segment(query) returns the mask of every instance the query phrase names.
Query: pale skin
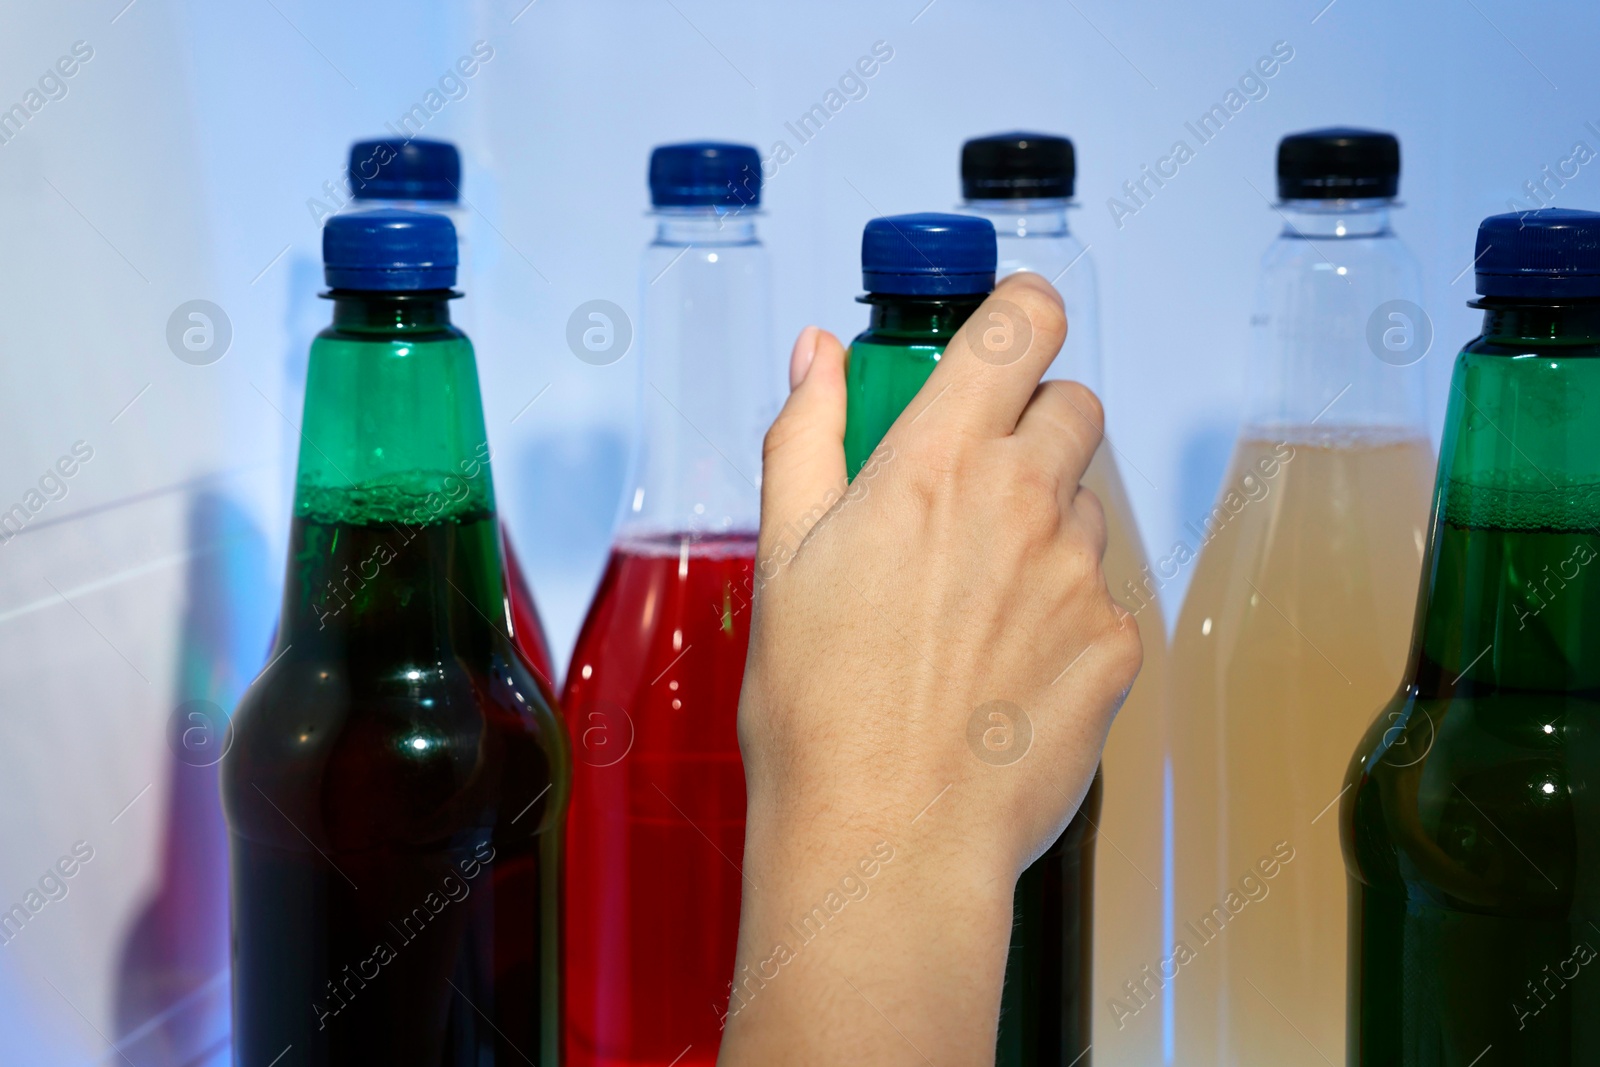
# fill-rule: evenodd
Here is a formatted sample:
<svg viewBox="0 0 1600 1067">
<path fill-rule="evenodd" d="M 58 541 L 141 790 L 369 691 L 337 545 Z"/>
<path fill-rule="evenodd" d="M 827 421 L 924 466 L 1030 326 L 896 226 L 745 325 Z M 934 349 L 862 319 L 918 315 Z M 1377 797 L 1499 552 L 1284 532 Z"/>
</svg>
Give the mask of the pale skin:
<svg viewBox="0 0 1600 1067">
<path fill-rule="evenodd" d="M 738 723 L 748 789 L 745 884 L 734 986 L 719 1062 L 728 1067 L 780 1064 L 991 1064 L 1016 876 L 1064 829 L 1089 786 L 1109 727 L 1141 664 L 1139 630 L 1110 595 L 1100 567 L 1107 533 L 1100 503 L 1078 484 L 1102 437 L 1102 407 L 1090 391 L 1074 383 L 1039 383 L 1068 330 L 1059 295 L 1034 274 L 1006 278 L 953 342 L 925 387 L 889 432 L 871 473 L 845 494 L 845 352 L 833 335 L 808 327 L 794 347 L 789 400 L 766 437 L 757 597 Z M 1025 354 L 1003 365 L 979 357 L 973 343 L 994 309 L 1027 317 L 1033 338 Z M 1017 743 L 1016 719 L 992 720 L 977 709 L 998 699 L 1016 705 L 1032 728 L 1032 744 L 997 755 L 969 739 L 977 712 L 977 735 Z M 1013 732 L 983 735 L 1002 721 Z"/>
</svg>

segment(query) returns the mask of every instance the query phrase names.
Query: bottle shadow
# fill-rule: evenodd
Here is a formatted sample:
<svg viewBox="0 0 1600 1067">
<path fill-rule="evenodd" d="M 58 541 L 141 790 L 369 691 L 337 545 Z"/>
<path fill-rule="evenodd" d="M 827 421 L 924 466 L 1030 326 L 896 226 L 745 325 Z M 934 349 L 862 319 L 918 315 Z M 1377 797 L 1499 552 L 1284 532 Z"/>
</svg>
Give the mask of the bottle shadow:
<svg viewBox="0 0 1600 1067">
<path fill-rule="evenodd" d="M 197 491 L 190 499 L 186 532 L 189 551 L 180 634 L 173 717 L 168 727 L 167 798 L 157 888 L 128 930 L 118 960 L 114 1011 L 118 1050 L 142 1067 L 181 1067 L 228 1063 L 230 1056 L 229 906 L 227 836 L 219 795 L 219 763 L 231 734 L 226 722 L 245 687 L 262 664 L 266 637 L 263 622 L 272 618 L 268 593 L 265 540 L 248 515 L 223 493 L 212 489 Z"/>
</svg>

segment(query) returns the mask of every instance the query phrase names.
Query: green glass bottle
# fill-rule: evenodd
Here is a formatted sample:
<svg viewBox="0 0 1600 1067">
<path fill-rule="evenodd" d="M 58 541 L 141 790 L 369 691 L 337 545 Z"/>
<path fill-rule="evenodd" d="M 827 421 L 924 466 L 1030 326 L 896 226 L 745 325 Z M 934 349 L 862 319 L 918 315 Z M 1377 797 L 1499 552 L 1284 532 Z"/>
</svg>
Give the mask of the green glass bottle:
<svg viewBox="0 0 1600 1067">
<path fill-rule="evenodd" d="M 1455 365 L 1435 494 L 1432 528 L 1405 682 L 1366 733 L 1349 766 L 1339 816 L 1349 884 L 1348 1063 L 1375 1067 L 1600 1064 L 1600 792 L 1600 565 L 1600 551 L 1600 214 L 1547 210 L 1490 217 L 1478 230 L 1476 270 L 1484 332 L 1465 347 Z"/>
<path fill-rule="evenodd" d="M 462 1065 L 558 1062 L 559 862 L 570 766 L 564 732 L 514 641 L 472 345 L 448 318 L 456 258 L 454 228 L 442 216 L 381 210 L 329 219 L 323 235 L 334 322 L 312 344 L 281 624 L 271 661 L 240 702 L 221 778 L 231 849 L 235 1063 L 266 1066 L 292 1048 L 292 1063 Z"/>
</svg>

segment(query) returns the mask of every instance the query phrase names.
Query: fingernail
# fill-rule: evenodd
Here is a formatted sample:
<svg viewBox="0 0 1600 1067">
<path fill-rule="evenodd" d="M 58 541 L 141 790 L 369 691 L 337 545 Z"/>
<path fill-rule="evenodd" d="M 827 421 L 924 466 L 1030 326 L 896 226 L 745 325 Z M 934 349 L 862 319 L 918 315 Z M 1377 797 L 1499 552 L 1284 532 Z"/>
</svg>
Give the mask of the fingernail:
<svg viewBox="0 0 1600 1067">
<path fill-rule="evenodd" d="M 797 388 L 805 380 L 813 361 L 816 350 L 819 331 L 817 326 L 807 326 L 797 338 L 791 357 L 790 374 L 791 391 Z"/>
</svg>

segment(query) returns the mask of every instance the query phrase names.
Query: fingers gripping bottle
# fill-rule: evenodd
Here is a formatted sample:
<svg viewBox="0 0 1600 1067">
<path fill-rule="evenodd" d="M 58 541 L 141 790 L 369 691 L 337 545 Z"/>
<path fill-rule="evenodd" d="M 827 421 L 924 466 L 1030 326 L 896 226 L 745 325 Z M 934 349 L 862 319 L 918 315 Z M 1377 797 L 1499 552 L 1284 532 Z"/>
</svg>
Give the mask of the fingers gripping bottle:
<svg viewBox="0 0 1600 1067">
<path fill-rule="evenodd" d="M 1158 1062 L 1168 1012 L 1163 1002 L 1134 1018 L 1120 1019 L 1110 1010 L 1125 981 L 1142 979 L 1141 968 L 1160 956 L 1164 861 L 1166 736 L 1163 682 L 1166 635 L 1161 609 L 1150 587 L 1150 568 L 1111 446 L 1098 450 L 1082 482 L 1103 502 L 1108 534 L 1104 566 L 1109 588 L 1140 626 L 1145 662 L 1115 721 L 1102 758 L 1100 814 L 1082 810 L 1058 844 L 1024 873 L 1018 883 L 997 1061 L 1002 1064 L 1142 1065 Z M 998 277 L 1029 270 L 1051 281 L 1062 296 L 1069 323 L 1068 338 L 1045 378 L 1077 380 L 1104 396 L 1094 265 L 1086 249 L 1068 229 L 1076 162 L 1073 142 L 1063 137 L 1022 132 L 972 139 L 962 147 L 963 210 L 988 218 L 997 231 Z"/>
<path fill-rule="evenodd" d="M 698 142 L 656 148 L 649 173 L 657 235 L 645 255 L 642 283 L 642 432 L 612 556 L 577 643 L 565 690 L 576 755 L 567 885 L 569 985 L 566 1046 L 569 1067 L 714 1064 L 724 1019 L 739 1003 L 730 997 L 741 896 L 745 793 L 735 718 L 748 643 L 759 506 L 760 443 L 777 395 L 778 365 L 770 348 L 767 256 L 755 233 L 761 165 L 754 148 Z"/>
<path fill-rule="evenodd" d="M 508 630 L 509 610 L 483 416 L 471 344 L 448 318 L 457 257 L 453 227 L 444 217 L 399 210 L 337 215 L 325 225 L 323 247 L 334 322 L 312 344 L 281 623 L 269 664 L 246 692 L 233 719 L 235 740 L 222 765 L 222 796 L 230 830 L 235 1054 L 238 1064 L 271 1064 L 288 1050 L 302 1064 L 496 1065 L 558 1055 L 561 831 L 570 775 L 565 733 Z"/>
<path fill-rule="evenodd" d="M 1392 1064 L 1533 1064 L 1566 1067 L 1600 1062 L 1600 815 L 1593 790 L 1600 776 L 1596 694 L 1600 692 L 1600 415 L 1600 214 L 1549 209 L 1488 217 L 1478 229 L 1475 269 L 1483 327 L 1455 361 L 1412 645 L 1403 681 L 1354 748 L 1338 813 L 1349 881 L 1348 1063 L 1365 1067 Z"/>
<path fill-rule="evenodd" d="M 348 162 L 353 204 L 358 210 L 386 207 L 443 214 L 454 223 L 458 236 L 457 288 L 468 294 L 451 308 L 453 320 L 470 332 L 476 324 L 471 315 L 475 291 L 469 244 L 465 239 L 469 214 L 462 198 L 462 162 L 454 143 L 416 138 L 408 141 L 375 140 L 352 143 Z M 513 635 L 534 668 L 549 700 L 554 700 L 554 663 L 538 611 L 507 529 L 502 526 L 502 545 L 513 612 Z"/>
<path fill-rule="evenodd" d="M 1336 814 L 1346 754 L 1401 676 L 1424 539 L 1432 454 L 1423 419 L 1420 359 L 1426 349 L 1420 270 L 1389 225 L 1399 178 L 1399 143 L 1387 133 L 1333 128 L 1288 136 L 1279 144 L 1278 185 L 1284 229 L 1265 255 L 1255 318 L 1249 404 L 1218 503 L 1179 547 L 1200 553 L 1175 634 L 1173 653 L 1176 909 L 1173 942 L 1151 973 L 1176 996 L 1178 1057 L 1198 1064 L 1340 1062 L 1344 1051 L 1345 904 Z"/>
</svg>

